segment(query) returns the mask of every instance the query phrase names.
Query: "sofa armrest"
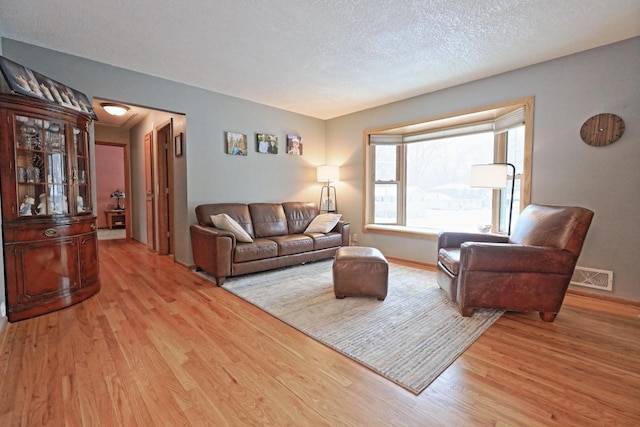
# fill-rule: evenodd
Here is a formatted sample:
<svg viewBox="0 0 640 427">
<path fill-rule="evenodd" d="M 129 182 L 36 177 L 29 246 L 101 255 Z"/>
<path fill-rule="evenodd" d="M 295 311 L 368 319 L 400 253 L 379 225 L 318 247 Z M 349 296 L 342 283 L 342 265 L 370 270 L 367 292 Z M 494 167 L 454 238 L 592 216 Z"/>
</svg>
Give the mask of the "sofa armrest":
<svg viewBox="0 0 640 427">
<path fill-rule="evenodd" d="M 480 242 L 503 243 L 507 243 L 509 240 L 509 236 L 499 234 L 483 233 L 457 232 L 442 232 L 439 234 L 438 245 L 438 249 L 443 248 L 459 247 L 466 242 Z"/>
<path fill-rule="evenodd" d="M 543 320 L 553 319 L 560 309 L 577 257 L 567 250 L 536 246 L 528 246 L 516 244 L 500 244 L 468 242 L 461 245 L 458 282 L 456 301 L 463 315 L 468 317 L 477 307 L 495 308 L 518 311 L 539 311 Z"/>
<path fill-rule="evenodd" d="M 460 256 L 460 273 L 478 271 L 511 274 L 524 272 L 529 273 L 571 274 L 575 265 L 576 257 L 571 252 L 553 248 L 512 244 L 472 242 L 466 242 L 461 245 Z"/>
<path fill-rule="evenodd" d="M 233 249 L 236 243 L 234 235 L 230 232 L 210 227 L 193 224 L 190 228 L 191 242 L 194 261 L 196 267 L 210 273 L 218 279 L 231 275 L 231 266 Z M 219 279 L 218 285 L 222 284 Z"/>
<path fill-rule="evenodd" d="M 336 225 L 332 231 L 335 232 L 339 232 L 342 236 L 342 246 L 349 246 L 350 240 L 350 223 L 345 221 L 339 221 Z"/>
</svg>

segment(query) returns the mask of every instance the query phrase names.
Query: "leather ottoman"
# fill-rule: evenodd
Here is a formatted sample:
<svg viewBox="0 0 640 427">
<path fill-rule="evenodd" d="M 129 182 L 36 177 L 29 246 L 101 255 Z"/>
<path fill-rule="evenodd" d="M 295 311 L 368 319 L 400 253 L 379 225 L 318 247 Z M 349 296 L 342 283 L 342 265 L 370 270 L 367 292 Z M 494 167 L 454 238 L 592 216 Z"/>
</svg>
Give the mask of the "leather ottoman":
<svg viewBox="0 0 640 427">
<path fill-rule="evenodd" d="M 332 268 L 334 291 L 336 298 L 341 299 L 347 296 L 373 296 L 380 300 L 385 300 L 388 288 L 388 264 L 386 258 L 378 249 L 366 247 L 342 247 L 337 250 Z"/>
</svg>

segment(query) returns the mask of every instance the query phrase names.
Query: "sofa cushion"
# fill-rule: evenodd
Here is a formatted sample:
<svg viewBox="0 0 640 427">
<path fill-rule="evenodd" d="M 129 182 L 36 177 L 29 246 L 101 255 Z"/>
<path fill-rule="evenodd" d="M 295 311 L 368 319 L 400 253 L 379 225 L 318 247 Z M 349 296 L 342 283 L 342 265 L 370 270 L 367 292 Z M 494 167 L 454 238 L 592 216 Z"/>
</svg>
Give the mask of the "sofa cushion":
<svg viewBox="0 0 640 427">
<path fill-rule="evenodd" d="M 214 227 L 211 217 L 213 215 L 224 213 L 234 220 L 253 238 L 254 234 L 250 212 L 247 204 L 235 203 L 218 203 L 214 204 L 204 204 L 196 206 L 196 214 L 199 225 Z"/>
<path fill-rule="evenodd" d="M 238 263 L 263 259 L 276 257 L 278 254 L 278 247 L 277 243 L 271 240 L 262 238 L 257 238 L 251 243 L 238 243 L 234 251 L 234 262 Z"/>
<path fill-rule="evenodd" d="M 234 220 L 228 215 L 224 213 L 216 215 L 211 215 L 211 220 L 216 228 L 217 228 L 231 232 L 235 236 L 238 241 L 251 243 L 253 240 L 249 234 Z"/>
<path fill-rule="evenodd" d="M 272 236 L 270 239 L 276 242 L 278 246 L 278 255 L 283 256 L 312 251 L 314 248 L 313 240 L 311 237 L 301 234 L 291 234 L 293 235 L 279 236 Z"/>
<path fill-rule="evenodd" d="M 340 214 L 321 214 L 315 217 L 306 229 L 304 233 L 326 233 L 332 230 L 336 225 L 340 219 L 342 215 Z"/>
<path fill-rule="evenodd" d="M 582 247 L 583 240 L 575 241 L 571 239 L 578 225 L 583 219 L 584 212 L 578 209 L 560 206 L 528 205 L 520 214 L 508 242 L 529 246 L 541 246 L 559 249 L 568 250 L 575 254 L 579 254 Z M 587 227 L 591 223 L 587 221 Z"/>
<path fill-rule="evenodd" d="M 296 234 L 303 233 L 311 222 L 318 214 L 318 208 L 314 202 L 284 202 L 282 204 L 285 214 L 287 220 L 288 228 L 290 234 Z"/>
<path fill-rule="evenodd" d="M 249 209 L 253 226 L 255 237 L 266 237 L 286 235 L 289 234 L 286 218 L 282 204 L 276 203 L 254 203 L 249 205 Z"/>
<path fill-rule="evenodd" d="M 451 273 L 456 276 L 459 274 L 460 256 L 460 248 L 453 247 L 449 248 L 443 248 L 439 249 L 438 256 L 438 261 Z"/>
<path fill-rule="evenodd" d="M 305 233 L 309 236 L 314 240 L 313 249 L 316 250 L 342 246 L 342 234 L 335 232 L 328 233 Z"/>
</svg>

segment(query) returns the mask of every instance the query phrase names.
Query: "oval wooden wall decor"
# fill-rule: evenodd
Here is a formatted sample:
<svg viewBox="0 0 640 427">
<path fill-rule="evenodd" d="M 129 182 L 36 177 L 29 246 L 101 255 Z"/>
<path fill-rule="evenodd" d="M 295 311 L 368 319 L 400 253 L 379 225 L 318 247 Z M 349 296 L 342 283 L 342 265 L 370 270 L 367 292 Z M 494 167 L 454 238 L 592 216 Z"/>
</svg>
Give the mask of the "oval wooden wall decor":
<svg viewBox="0 0 640 427">
<path fill-rule="evenodd" d="M 591 117 L 585 121 L 580 130 L 580 136 L 585 143 L 592 146 L 606 146 L 615 142 L 623 135 L 625 128 L 624 120 L 620 117 L 611 113 L 603 113 Z"/>
</svg>

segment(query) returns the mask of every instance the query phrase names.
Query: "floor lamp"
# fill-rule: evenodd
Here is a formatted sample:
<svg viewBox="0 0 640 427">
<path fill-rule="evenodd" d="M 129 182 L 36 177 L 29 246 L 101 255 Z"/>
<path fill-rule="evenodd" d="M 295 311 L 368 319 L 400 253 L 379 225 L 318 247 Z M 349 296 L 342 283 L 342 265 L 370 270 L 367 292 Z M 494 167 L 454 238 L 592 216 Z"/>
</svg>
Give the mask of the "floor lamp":
<svg viewBox="0 0 640 427">
<path fill-rule="evenodd" d="M 326 165 L 317 167 L 317 182 L 326 182 L 326 185 L 322 186 L 319 207 L 320 211 L 333 212 L 337 212 L 337 199 L 336 188 L 330 185 L 331 181 L 339 181 L 339 167 L 332 165 Z"/>
<path fill-rule="evenodd" d="M 482 188 L 503 189 L 507 187 L 508 167 L 512 167 L 512 184 L 509 209 L 508 226 L 507 234 L 510 235 L 512 216 L 513 203 L 515 184 L 515 166 L 510 163 L 495 163 L 489 164 L 472 165 L 471 172 L 470 187 Z"/>
</svg>

